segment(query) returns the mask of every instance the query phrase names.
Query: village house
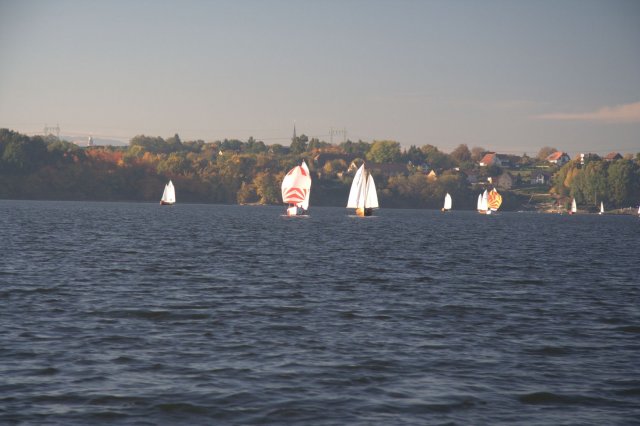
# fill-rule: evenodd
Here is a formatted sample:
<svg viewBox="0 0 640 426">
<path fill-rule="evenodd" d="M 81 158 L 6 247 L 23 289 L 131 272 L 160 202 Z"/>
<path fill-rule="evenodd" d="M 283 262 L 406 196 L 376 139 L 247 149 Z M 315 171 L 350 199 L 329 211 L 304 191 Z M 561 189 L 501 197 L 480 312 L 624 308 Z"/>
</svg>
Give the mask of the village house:
<svg viewBox="0 0 640 426">
<path fill-rule="evenodd" d="M 485 154 L 479 163 L 479 166 L 484 167 L 492 166 L 505 167 L 511 167 L 511 163 L 510 159 L 506 156 L 494 152 L 490 152 Z"/>
<path fill-rule="evenodd" d="M 583 165 L 585 164 L 585 161 L 596 161 L 600 160 L 600 158 L 597 154 L 591 153 L 586 153 L 588 154 L 581 153 L 580 155 L 581 161 L 580 159 L 580 164 Z"/>
<path fill-rule="evenodd" d="M 612 161 L 619 160 L 623 158 L 622 155 L 616 152 L 612 152 L 605 156 L 604 159 L 606 161 Z"/>
<path fill-rule="evenodd" d="M 570 156 L 566 153 L 561 151 L 556 151 L 548 156 L 546 159 L 548 162 L 554 164 L 558 166 L 561 166 L 565 164 L 571 160 Z"/>
<path fill-rule="evenodd" d="M 369 171 L 386 176 L 390 176 L 404 174 L 408 174 L 408 165 L 405 163 L 382 163 L 366 162 L 366 167 Z M 359 166 L 356 161 L 352 161 L 348 168 L 347 172 L 351 173 L 355 173 Z"/>
<path fill-rule="evenodd" d="M 551 183 L 551 175 L 547 173 L 539 172 L 535 172 L 537 173 L 532 173 L 530 179 L 530 183 L 533 185 L 543 185 Z"/>
</svg>

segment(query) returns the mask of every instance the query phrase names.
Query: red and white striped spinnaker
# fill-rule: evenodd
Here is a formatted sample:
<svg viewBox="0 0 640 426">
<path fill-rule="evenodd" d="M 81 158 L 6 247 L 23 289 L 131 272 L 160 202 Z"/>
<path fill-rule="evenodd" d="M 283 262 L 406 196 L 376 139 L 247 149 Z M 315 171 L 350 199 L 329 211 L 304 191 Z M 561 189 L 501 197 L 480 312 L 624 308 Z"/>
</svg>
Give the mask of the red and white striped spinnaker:
<svg viewBox="0 0 640 426">
<path fill-rule="evenodd" d="M 311 184 L 311 179 L 308 167 L 303 160 L 302 164 L 291 169 L 284 178 L 281 187 L 283 203 L 292 204 L 307 210 L 309 206 L 309 199 Z"/>
</svg>

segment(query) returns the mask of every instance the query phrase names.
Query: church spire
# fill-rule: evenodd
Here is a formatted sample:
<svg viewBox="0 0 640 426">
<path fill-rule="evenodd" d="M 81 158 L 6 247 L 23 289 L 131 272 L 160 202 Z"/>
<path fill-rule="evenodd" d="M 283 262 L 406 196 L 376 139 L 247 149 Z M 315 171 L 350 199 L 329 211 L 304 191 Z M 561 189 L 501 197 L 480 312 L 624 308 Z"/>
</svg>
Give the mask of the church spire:
<svg viewBox="0 0 640 426">
<path fill-rule="evenodd" d="M 296 126 L 294 121 L 294 125 L 292 141 L 295 142 L 297 139 L 296 130 Z"/>
</svg>

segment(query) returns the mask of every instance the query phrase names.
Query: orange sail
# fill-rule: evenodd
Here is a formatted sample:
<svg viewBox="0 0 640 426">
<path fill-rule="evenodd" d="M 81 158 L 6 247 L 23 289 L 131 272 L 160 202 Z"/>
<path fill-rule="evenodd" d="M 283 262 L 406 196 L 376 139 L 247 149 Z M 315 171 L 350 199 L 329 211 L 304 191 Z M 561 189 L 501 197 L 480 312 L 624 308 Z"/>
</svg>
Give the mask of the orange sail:
<svg viewBox="0 0 640 426">
<path fill-rule="evenodd" d="M 488 208 L 493 211 L 497 211 L 501 205 L 502 201 L 502 197 L 494 188 L 489 192 L 488 197 Z"/>
</svg>

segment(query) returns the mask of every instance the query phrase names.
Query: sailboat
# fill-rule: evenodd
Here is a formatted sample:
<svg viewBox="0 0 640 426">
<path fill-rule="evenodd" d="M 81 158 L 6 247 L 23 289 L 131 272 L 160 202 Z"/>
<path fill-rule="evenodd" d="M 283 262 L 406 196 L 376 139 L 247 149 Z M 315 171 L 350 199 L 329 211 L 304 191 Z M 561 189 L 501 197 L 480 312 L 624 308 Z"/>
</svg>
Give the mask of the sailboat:
<svg viewBox="0 0 640 426">
<path fill-rule="evenodd" d="M 444 203 L 442 210 L 444 212 L 451 210 L 452 206 L 452 199 L 449 193 L 448 192 L 445 196 Z"/>
<path fill-rule="evenodd" d="M 577 206 L 575 198 L 572 199 L 571 209 L 569 213 L 571 215 L 576 213 L 577 211 Z"/>
<path fill-rule="evenodd" d="M 602 200 L 600 206 L 600 210 L 599 214 L 601 215 L 604 214 L 604 208 Z"/>
<path fill-rule="evenodd" d="M 487 200 L 488 214 L 490 213 L 488 212 L 497 212 L 502 203 L 502 197 L 494 187 L 488 194 L 488 202 Z"/>
<path fill-rule="evenodd" d="M 374 179 L 366 168 L 364 164 L 362 164 L 355 174 L 350 191 L 347 205 L 346 208 L 356 208 L 356 216 L 371 216 L 374 209 L 379 207 L 376 189 Z"/>
<path fill-rule="evenodd" d="M 490 214 L 490 210 L 488 208 L 488 192 L 485 188 L 485 190 L 481 195 L 480 193 L 478 197 L 477 208 L 478 212 L 482 214 Z"/>
<path fill-rule="evenodd" d="M 175 204 L 176 200 L 175 189 L 173 184 L 171 180 L 165 186 L 164 191 L 162 195 L 162 197 L 160 201 L 160 205 L 171 205 Z"/>
<path fill-rule="evenodd" d="M 288 207 L 286 212 L 287 216 L 297 216 L 306 215 L 309 207 L 311 180 L 310 173 L 307 165 L 303 160 L 300 166 L 296 166 L 287 173 L 284 178 L 281 186 L 282 198 L 284 203 L 288 203 Z"/>
</svg>

